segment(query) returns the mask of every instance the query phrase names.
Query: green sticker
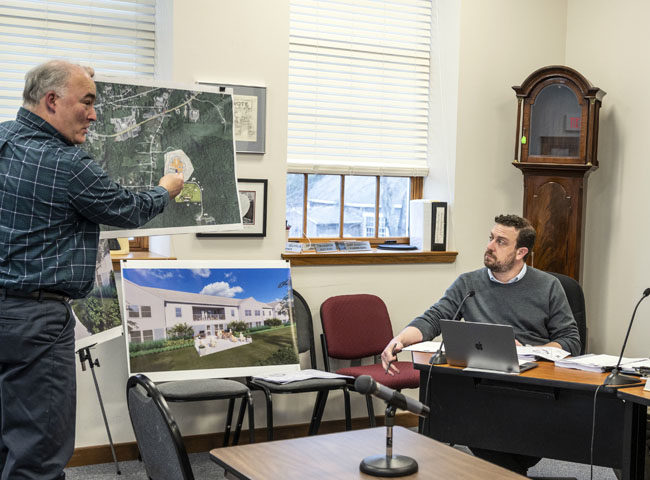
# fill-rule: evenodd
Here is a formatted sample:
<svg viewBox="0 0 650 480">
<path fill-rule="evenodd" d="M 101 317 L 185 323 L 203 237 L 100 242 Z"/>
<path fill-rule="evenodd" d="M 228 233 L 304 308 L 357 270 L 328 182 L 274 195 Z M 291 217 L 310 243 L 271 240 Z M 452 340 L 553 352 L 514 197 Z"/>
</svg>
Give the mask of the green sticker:
<svg viewBox="0 0 650 480">
<path fill-rule="evenodd" d="M 521 142 L 522 144 L 526 144 L 527 143 L 527 139 L 526 136 L 522 136 L 521 138 Z"/>
</svg>

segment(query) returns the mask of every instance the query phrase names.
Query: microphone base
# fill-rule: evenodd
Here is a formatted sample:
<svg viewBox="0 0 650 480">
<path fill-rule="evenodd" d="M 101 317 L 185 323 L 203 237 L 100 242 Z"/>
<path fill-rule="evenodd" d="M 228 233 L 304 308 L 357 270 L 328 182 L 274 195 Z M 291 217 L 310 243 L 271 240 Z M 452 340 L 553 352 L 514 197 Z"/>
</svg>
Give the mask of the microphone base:
<svg viewBox="0 0 650 480">
<path fill-rule="evenodd" d="M 431 365 L 438 365 L 447 364 L 447 359 L 445 353 L 441 352 L 435 354 L 430 358 L 429 363 Z"/>
<path fill-rule="evenodd" d="M 364 458 L 360 464 L 360 471 L 369 475 L 380 477 L 399 477 L 409 475 L 418 471 L 418 463 L 412 458 L 407 456 L 397 455 L 390 457 L 383 455 L 375 455 Z"/>
<path fill-rule="evenodd" d="M 644 383 L 640 378 L 627 375 L 621 373 L 617 370 L 615 370 L 608 375 L 603 383 L 604 385 L 613 386 L 620 386 L 640 384 Z"/>
</svg>

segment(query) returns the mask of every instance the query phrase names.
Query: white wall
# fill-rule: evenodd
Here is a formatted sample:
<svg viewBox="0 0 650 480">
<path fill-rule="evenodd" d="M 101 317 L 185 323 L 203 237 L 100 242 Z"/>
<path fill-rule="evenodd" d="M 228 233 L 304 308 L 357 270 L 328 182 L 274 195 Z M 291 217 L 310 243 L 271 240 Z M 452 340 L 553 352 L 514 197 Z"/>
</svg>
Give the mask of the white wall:
<svg viewBox="0 0 650 480">
<path fill-rule="evenodd" d="M 606 91 L 601 118 L 600 153 L 601 168 L 590 177 L 587 217 L 584 281 L 592 347 L 615 354 L 634 301 L 645 287 L 642 269 L 634 266 L 647 264 L 650 253 L 641 251 L 648 237 L 647 167 L 642 167 L 644 133 L 643 108 L 649 101 L 642 88 L 650 78 L 650 67 L 636 58 L 650 39 L 642 22 L 650 7 L 640 0 L 610 4 L 604 0 L 442 0 L 439 11 L 440 39 L 445 39 L 438 93 L 442 114 L 435 126 L 442 136 L 432 150 L 435 166 L 446 165 L 444 179 L 432 178 L 425 183 L 426 196 L 455 194 L 452 200 L 449 248 L 460 252 L 456 264 L 434 265 L 338 266 L 295 267 L 292 272 L 294 286 L 306 299 L 312 310 L 317 337 L 320 332 L 319 305 L 329 296 L 347 293 L 374 293 L 385 299 L 396 332 L 437 299 L 460 272 L 481 267 L 481 256 L 494 215 L 504 212 L 522 213 L 523 178 L 512 164 L 515 140 L 516 98 L 510 86 L 520 84 L 534 69 L 551 64 L 568 64 Z M 238 176 L 269 179 L 268 226 L 265 239 L 196 239 L 193 235 L 172 236 L 171 253 L 180 259 L 278 259 L 285 241 L 284 220 L 288 51 L 288 1 L 240 0 L 174 0 L 172 81 L 212 80 L 227 83 L 267 86 L 267 154 L 238 156 Z M 126 378 L 125 348 L 122 338 L 97 347 L 95 355 L 103 361 L 98 373 L 116 443 L 133 440 L 123 395 Z M 89 372 L 80 372 L 77 446 L 107 444 Z M 184 435 L 223 430 L 223 405 L 213 402 L 172 406 Z M 277 425 L 309 422 L 314 396 L 275 396 L 275 421 Z M 641 307 L 628 353 L 648 355 L 644 342 L 650 330 L 647 305 Z M 331 395 L 324 419 L 343 418 L 341 396 Z M 256 424 L 261 427 L 265 421 L 262 396 L 256 395 Z M 353 416 L 365 415 L 365 407 L 360 398 L 353 398 Z M 622 252 L 636 253 L 630 262 Z"/>
<path fill-rule="evenodd" d="M 578 70 L 596 86 L 606 91 L 601 110 L 599 141 L 599 156 L 600 168 L 591 174 L 587 193 L 586 240 L 583 275 L 587 307 L 590 349 L 597 352 L 619 354 L 633 308 L 645 288 L 650 286 L 650 252 L 647 247 L 650 239 L 650 170 L 648 159 L 648 137 L 650 102 L 646 89 L 650 83 L 650 65 L 646 48 L 650 43 L 647 19 L 650 14 L 650 3 L 643 0 L 629 0 L 613 3 L 603 0 L 569 0 L 566 63 Z M 626 350 L 626 356 L 650 356 L 650 301 L 646 300 L 639 308 Z"/>
</svg>

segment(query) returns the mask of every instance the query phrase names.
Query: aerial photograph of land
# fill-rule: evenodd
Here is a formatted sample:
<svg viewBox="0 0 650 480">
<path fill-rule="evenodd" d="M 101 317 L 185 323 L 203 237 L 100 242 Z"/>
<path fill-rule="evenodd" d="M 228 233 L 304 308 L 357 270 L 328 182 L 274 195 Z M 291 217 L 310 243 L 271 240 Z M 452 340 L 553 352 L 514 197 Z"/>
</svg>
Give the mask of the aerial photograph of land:
<svg viewBox="0 0 650 480">
<path fill-rule="evenodd" d="M 143 228 L 148 229 L 172 229 L 158 233 L 173 233 L 179 227 L 200 227 L 192 231 L 220 231 L 213 226 L 236 225 L 241 223 L 235 172 L 235 157 L 233 135 L 233 104 L 231 94 L 118 83 L 98 82 L 96 103 L 97 121 L 92 125 L 84 147 L 117 183 L 125 187 L 138 191 L 148 190 L 157 185 L 160 178 L 167 173 L 183 173 L 186 184 L 180 195 L 166 207 L 164 213 L 151 220 Z M 106 230 L 118 230 L 113 227 L 102 227 Z"/>
</svg>

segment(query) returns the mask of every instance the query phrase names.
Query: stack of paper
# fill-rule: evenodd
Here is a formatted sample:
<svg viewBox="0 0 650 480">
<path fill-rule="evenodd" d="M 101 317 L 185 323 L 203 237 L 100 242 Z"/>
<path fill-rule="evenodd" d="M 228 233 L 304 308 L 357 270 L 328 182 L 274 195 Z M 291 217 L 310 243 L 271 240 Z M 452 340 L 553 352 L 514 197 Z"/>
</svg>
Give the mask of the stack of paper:
<svg viewBox="0 0 650 480">
<path fill-rule="evenodd" d="M 634 361 L 621 365 L 621 370 L 625 373 L 629 373 L 642 374 L 643 376 L 647 376 L 646 372 L 650 369 L 650 359 L 644 358 L 637 361 Z"/>
<path fill-rule="evenodd" d="M 545 359 L 550 361 L 554 361 L 560 360 L 570 355 L 570 353 L 560 348 L 544 346 L 532 346 L 529 345 L 525 346 L 517 346 L 517 354 L 520 360 L 529 361 L 534 361 L 540 359 Z"/>
<path fill-rule="evenodd" d="M 430 353 L 435 353 L 439 350 L 441 342 L 435 341 L 426 341 L 414 344 L 404 347 L 403 351 L 410 351 Z M 444 346 L 442 351 L 444 352 Z"/>
<path fill-rule="evenodd" d="M 587 354 L 581 356 L 559 360 L 555 361 L 555 365 L 559 367 L 577 369 L 586 371 L 603 372 L 612 370 L 617 364 L 619 356 L 600 354 Z M 644 358 L 629 358 L 623 357 L 621 361 L 621 368 L 625 368 L 626 365 L 631 364 L 635 364 L 642 361 L 649 360 Z"/>
<path fill-rule="evenodd" d="M 318 370 L 312 369 L 303 370 L 291 372 L 270 374 L 263 376 L 255 376 L 254 378 L 280 384 L 283 384 L 317 378 L 324 379 L 334 379 L 338 378 L 343 379 L 353 379 L 354 377 Z"/>
</svg>

